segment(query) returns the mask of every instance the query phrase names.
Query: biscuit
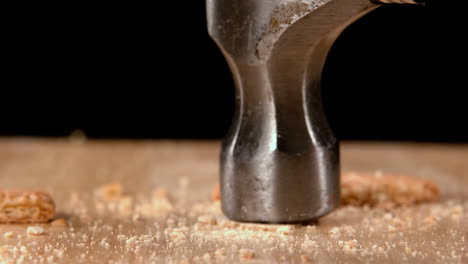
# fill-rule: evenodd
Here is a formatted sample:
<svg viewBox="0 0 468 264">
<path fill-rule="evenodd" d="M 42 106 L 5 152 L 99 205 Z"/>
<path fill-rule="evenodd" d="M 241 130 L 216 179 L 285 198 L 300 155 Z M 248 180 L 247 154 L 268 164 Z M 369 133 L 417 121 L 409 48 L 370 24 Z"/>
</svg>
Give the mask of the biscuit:
<svg viewBox="0 0 468 264">
<path fill-rule="evenodd" d="M 53 219 L 55 214 L 55 206 L 51 197 L 48 193 L 40 191 L 5 190 L 0 190 L 0 223 L 42 223 L 47 222 Z"/>
</svg>

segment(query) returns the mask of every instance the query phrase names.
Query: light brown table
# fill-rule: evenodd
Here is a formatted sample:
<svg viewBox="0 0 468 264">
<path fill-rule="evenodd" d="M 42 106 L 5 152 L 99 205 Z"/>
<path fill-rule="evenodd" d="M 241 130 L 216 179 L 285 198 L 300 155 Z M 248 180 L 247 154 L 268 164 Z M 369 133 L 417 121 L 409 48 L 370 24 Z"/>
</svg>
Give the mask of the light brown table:
<svg viewBox="0 0 468 264">
<path fill-rule="evenodd" d="M 342 170 L 398 172 L 428 178 L 436 182 L 443 192 L 440 203 L 397 209 L 389 213 L 379 209 L 344 207 L 323 218 L 317 226 L 268 227 L 249 225 L 237 225 L 225 219 L 211 200 L 211 193 L 218 177 L 218 156 L 220 144 L 216 141 L 117 141 L 113 140 L 91 141 L 55 139 L 4 138 L 0 142 L 0 188 L 23 188 L 44 189 L 50 192 L 56 201 L 59 217 L 64 217 L 70 225 L 66 228 L 44 226 L 47 234 L 35 237 L 26 235 L 27 225 L 0 225 L 0 263 L 238 263 L 300 263 L 309 260 L 316 263 L 468 263 L 468 145 L 411 144 L 407 143 L 342 143 Z M 98 186 L 115 181 L 122 183 L 125 195 L 131 199 L 131 210 L 122 212 L 113 207 L 120 205 L 96 200 L 94 191 Z M 137 209 L 148 203 L 151 191 L 159 186 L 169 191 L 174 210 L 147 215 Z M 245 259 L 239 256 L 241 248 L 256 255 L 251 259 Z M 2 235 L 7 232 L 12 232 L 13 237 L 7 238 Z"/>
</svg>

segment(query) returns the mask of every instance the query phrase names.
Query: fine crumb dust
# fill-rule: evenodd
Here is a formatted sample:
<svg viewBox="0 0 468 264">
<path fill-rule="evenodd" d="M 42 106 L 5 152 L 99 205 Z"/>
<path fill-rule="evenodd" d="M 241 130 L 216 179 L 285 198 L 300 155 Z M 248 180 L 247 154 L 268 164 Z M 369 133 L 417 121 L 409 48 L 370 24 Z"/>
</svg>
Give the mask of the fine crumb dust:
<svg viewBox="0 0 468 264">
<path fill-rule="evenodd" d="M 117 182 L 98 187 L 92 192 L 71 192 L 68 201 L 62 201 L 59 213 L 66 216 L 40 226 L 29 226 L 24 234 L 24 226 L 1 226 L 0 260 L 6 263 L 233 263 L 341 263 L 344 258 L 353 263 L 383 263 L 396 258 L 407 263 L 461 263 L 468 258 L 467 249 L 468 217 L 466 213 L 468 202 L 463 200 L 407 199 L 410 193 L 426 198 L 425 191 L 417 186 L 428 181 L 411 179 L 411 185 L 404 193 L 405 201 L 390 207 L 380 207 L 373 203 L 353 200 L 320 220 L 318 225 L 277 225 L 242 223 L 234 222 L 225 218 L 221 211 L 218 191 L 206 194 L 206 199 L 181 203 L 187 200 L 186 193 L 159 187 L 148 193 L 128 194 L 123 185 Z M 383 201 L 394 200 L 394 188 L 399 188 L 401 178 L 391 183 L 381 180 L 386 174 L 355 174 L 376 179 L 371 184 L 394 184 L 393 187 L 365 187 L 356 191 L 359 195 L 366 190 L 371 192 L 392 190 Z M 191 189 L 189 184 L 183 188 Z"/>
</svg>

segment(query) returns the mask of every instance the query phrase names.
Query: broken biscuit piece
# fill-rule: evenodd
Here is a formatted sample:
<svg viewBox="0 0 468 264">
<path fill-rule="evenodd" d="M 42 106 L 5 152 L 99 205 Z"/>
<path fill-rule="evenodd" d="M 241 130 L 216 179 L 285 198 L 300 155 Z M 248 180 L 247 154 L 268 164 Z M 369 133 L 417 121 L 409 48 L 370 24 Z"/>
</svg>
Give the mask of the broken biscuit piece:
<svg viewBox="0 0 468 264">
<path fill-rule="evenodd" d="M 55 214 L 55 206 L 51 197 L 48 193 L 41 191 L 4 190 L 0 190 L 0 223 L 42 223 L 47 222 L 53 219 Z"/>
<path fill-rule="evenodd" d="M 341 201 L 343 205 L 352 205 L 361 206 L 366 205 L 385 208 L 392 208 L 396 206 L 406 205 L 437 201 L 440 195 L 439 188 L 430 180 L 403 175 L 391 174 L 387 174 L 379 172 L 373 173 L 358 173 L 351 172 L 347 173 L 343 173 L 341 179 Z"/>
</svg>

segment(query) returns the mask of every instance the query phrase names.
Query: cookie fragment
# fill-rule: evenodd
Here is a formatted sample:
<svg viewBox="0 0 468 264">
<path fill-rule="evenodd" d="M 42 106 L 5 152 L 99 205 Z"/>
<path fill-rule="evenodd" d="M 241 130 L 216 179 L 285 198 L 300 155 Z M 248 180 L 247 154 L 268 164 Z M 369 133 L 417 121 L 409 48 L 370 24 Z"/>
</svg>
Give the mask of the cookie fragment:
<svg viewBox="0 0 468 264">
<path fill-rule="evenodd" d="M 341 181 L 341 201 L 343 205 L 349 205 L 362 206 L 366 205 L 385 208 L 391 208 L 398 206 L 416 204 L 426 202 L 433 202 L 438 200 L 440 196 L 439 188 L 430 180 L 404 175 L 394 174 L 388 174 L 379 172 L 373 173 L 359 173 L 349 172 L 342 174 Z"/>
<path fill-rule="evenodd" d="M 0 223 L 42 223 L 47 222 L 53 219 L 55 214 L 55 206 L 51 196 L 47 193 L 42 191 L 14 190 L 0 190 Z"/>
<path fill-rule="evenodd" d="M 26 231 L 28 235 L 39 236 L 43 235 L 44 233 L 45 235 L 45 229 L 39 226 L 29 226 Z"/>
<path fill-rule="evenodd" d="M 65 219 L 63 218 L 59 218 L 54 220 L 49 224 L 53 227 L 67 227 L 67 223 Z"/>
</svg>

